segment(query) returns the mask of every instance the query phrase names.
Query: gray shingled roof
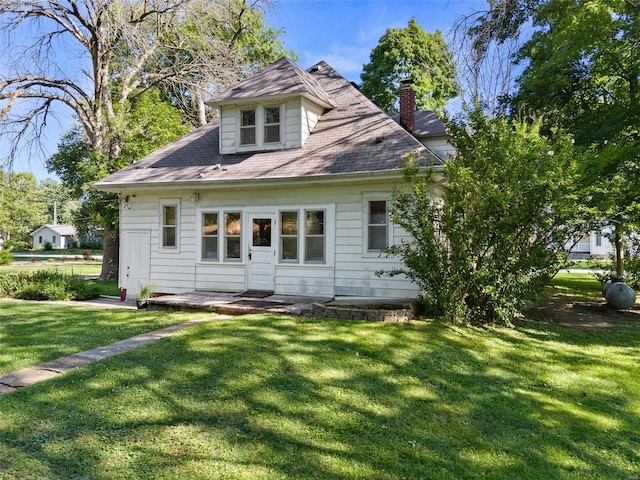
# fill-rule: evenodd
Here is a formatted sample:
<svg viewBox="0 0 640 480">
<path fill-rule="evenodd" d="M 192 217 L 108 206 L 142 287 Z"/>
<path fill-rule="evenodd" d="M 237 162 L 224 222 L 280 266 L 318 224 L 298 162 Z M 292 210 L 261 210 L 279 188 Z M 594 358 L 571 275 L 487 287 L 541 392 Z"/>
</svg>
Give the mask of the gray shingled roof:
<svg viewBox="0 0 640 480">
<path fill-rule="evenodd" d="M 447 135 L 445 125 L 441 118 L 434 111 L 415 111 L 414 130 L 413 134 L 418 138 L 438 136 L 442 136 Z M 400 118 L 398 113 L 391 118 L 398 123 Z"/>
<path fill-rule="evenodd" d="M 126 186 L 160 184 L 171 184 L 176 187 L 181 183 L 212 185 L 228 181 L 268 180 L 298 177 L 324 177 L 334 175 L 392 171 L 401 167 L 407 154 L 411 152 L 427 158 L 435 158 L 431 152 L 395 122 L 327 64 L 322 61 L 305 72 L 303 76 L 309 76 L 336 102 L 336 107 L 322 115 L 303 147 L 294 149 L 255 153 L 219 154 L 219 131 L 217 119 L 197 129 L 178 140 L 160 149 L 130 166 L 112 174 L 94 185 L 99 189 L 116 190 Z M 261 83 L 259 71 L 253 80 L 257 84 Z"/>
<path fill-rule="evenodd" d="M 58 234 L 62 236 L 74 236 L 78 233 L 74 225 L 55 224 L 45 224 L 37 229 L 30 233 L 30 235 L 34 235 L 39 231 L 47 228 Z"/>
<path fill-rule="evenodd" d="M 240 102 L 262 97 L 279 97 L 297 94 L 306 94 L 318 100 L 326 107 L 335 107 L 336 103 L 331 97 L 314 78 L 286 57 L 282 57 L 277 61 L 262 70 L 256 75 L 250 77 L 231 88 L 216 98 L 206 103 L 213 106 Z"/>
</svg>

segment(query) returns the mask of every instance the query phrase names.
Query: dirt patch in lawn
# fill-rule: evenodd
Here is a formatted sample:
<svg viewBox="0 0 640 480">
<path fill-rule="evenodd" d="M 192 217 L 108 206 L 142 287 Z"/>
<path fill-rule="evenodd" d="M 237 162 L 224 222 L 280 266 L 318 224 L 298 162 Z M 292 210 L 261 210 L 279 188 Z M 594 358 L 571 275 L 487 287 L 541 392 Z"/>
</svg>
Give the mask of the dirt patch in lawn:
<svg viewBox="0 0 640 480">
<path fill-rule="evenodd" d="M 618 310 L 610 306 L 605 302 L 591 302 L 579 300 L 569 296 L 558 294 L 554 294 L 543 304 L 529 308 L 525 313 L 526 317 L 533 320 L 550 321 L 563 326 L 577 330 L 605 330 L 633 323 L 640 322 L 640 307 L 637 303 L 634 308 L 626 310 Z"/>
</svg>

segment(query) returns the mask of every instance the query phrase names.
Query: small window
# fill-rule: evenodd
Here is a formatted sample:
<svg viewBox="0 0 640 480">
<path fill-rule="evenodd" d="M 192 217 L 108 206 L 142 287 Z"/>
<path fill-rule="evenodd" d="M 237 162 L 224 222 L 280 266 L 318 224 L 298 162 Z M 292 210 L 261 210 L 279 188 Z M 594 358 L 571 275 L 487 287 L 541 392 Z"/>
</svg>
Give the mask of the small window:
<svg viewBox="0 0 640 480">
<path fill-rule="evenodd" d="M 162 246 L 166 248 L 174 248 L 178 245 L 176 243 L 177 223 L 177 205 L 163 205 L 162 210 Z"/>
<path fill-rule="evenodd" d="M 324 220 L 325 214 L 324 210 L 305 211 L 305 262 L 316 263 L 325 263 L 325 225 Z"/>
<path fill-rule="evenodd" d="M 601 247 L 602 245 L 602 235 L 600 234 L 596 234 L 596 246 Z"/>
<path fill-rule="evenodd" d="M 39 244 L 42 244 L 43 243 L 43 239 L 42 236 L 39 236 Z"/>
<path fill-rule="evenodd" d="M 202 217 L 202 260 L 218 260 L 218 231 L 219 233 L 218 224 L 218 213 L 204 213 Z"/>
<path fill-rule="evenodd" d="M 240 145 L 256 145 L 256 113 L 255 108 L 251 110 L 241 110 Z"/>
<path fill-rule="evenodd" d="M 265 107 L 264 112 L 264 143 L 280 143 L 280 107 Z"/>
<path fill-rule="evenodd" d="M 241 257 L 241 214 L 237 212 L 225 214 L 225 260 L 239 260 Z"/>
<path fill-rule="evenodd" d="M 52 238 L 52 243 L 55 244 L 56 244 L 57 239 L 56 235 L 53 235 Z"/>
<path fill-rule="evenodd" d="M 388 225 L 387 202 L 383 200 L 368 201 L 368 242 L 367 247 L 369 251 L 384 251 L 388 246 Z"/>
<path fill-rule="evenodd" d="M 298 211 L 282 211 L 280 217 L 281 217 L 280 246 L 280 260 L 284 262 L 298 262 L 298 234 L 299 230 L 298 225 Z"/>
</svg>

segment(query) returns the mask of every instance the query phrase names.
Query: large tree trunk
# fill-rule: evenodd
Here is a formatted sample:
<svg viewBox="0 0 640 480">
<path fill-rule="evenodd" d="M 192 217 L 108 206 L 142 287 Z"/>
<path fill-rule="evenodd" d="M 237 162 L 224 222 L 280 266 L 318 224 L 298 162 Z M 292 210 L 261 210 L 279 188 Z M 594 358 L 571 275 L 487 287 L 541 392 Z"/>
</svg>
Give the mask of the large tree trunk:
<svg viewBox="0 0 640 480">
<path fill-rule="evenodd" d="M 102 280 L 118 280 L 119 264 L 119 235 L 117 229 L 110 225 L 106 225 L 104 229 L 104 248 L 102 268 L 100 278 Z"/>
</svg>

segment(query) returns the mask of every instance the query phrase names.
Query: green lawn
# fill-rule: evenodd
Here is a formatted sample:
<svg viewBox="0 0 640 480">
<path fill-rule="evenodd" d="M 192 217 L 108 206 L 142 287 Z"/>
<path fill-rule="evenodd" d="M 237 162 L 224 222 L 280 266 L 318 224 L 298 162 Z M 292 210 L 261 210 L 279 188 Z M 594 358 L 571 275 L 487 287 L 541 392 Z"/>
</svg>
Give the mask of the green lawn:
<svg viewBox="0 0 640 480">
<path fill-rule="evenodd" d="M 394 324 L 369 323 L 256 315 L 203 324 L 134 351 L 74 370 L 53 380 L 0 397 L 0 478 L 187 479 L 424 479 L 627 479 L 640 477 L 640 323 L 605 332 L 576 332 L 542 322 L 522 322 L 515 329 L 458 327 L 434 321 Z M 85 315 L 60 307 L 0 303 L 0 352 L 6 357 L 4 371 L 18 365 L 11 357 L 46 358 L 87 346 L 72 338 L 110 328 L 115 339 L 133 324 L 156 329 L 163 316 L 131 311 L 104 313 L 110 319 L 99 320 L 98 312 L 90 311 Z"/>
<path fill-rule="evenodd" d="M 144 310 L 91 308 L 79 305 L 70 307 L 43 302 L 18 302 L 3 299 L 0 303 L 0 375 L 41 363 L 67 355 L 107 344 L 139 334 L 185 322 L 195 316 L 182 313 L 152 312 Z M 199 318 L 211 314 L 200 313 Z"/>
<path fill-rule="evenodd" d="M 72 273 L 77 275 L 96 276 L 101 274 L 102 262 L 92 261 L 70 262 L 61 262 L 57 260 L 54 262 L 43 261 L 25 265 L 14 265 L 0 266 L 0 275 L 4 273 L 13 273 L 21 271 L 31 271 L 34 269 L 57 269 L 62 272 Z"/>
<path fill-rule="evenodd" d="M 561 294 L 576 299 L 574 300 L 597 302 L 604 301 L 602 294 L 602 285 L 597 279 L 595 275 L 591 273 L 569 273 L 565 271 L 560 271 L 552 281 L 550 288 L 548 289 L 549 293 Z"/>
</svg>

